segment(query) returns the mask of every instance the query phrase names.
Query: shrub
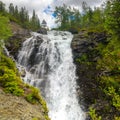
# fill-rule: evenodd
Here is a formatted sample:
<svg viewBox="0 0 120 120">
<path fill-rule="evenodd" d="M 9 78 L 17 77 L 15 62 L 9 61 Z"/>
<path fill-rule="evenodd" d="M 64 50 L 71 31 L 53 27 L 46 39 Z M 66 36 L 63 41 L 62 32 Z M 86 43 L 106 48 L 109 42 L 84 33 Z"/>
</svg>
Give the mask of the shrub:
<svg viewBox="0 0 120 120">
<path fill-rule="evenodd" d="M 26 96 L 26 100 L 29 101 L 29 102 L 34 104 L 35 103 L 39 102 L 40 98 L 39 94 L 39 90 L 38 89 L 31 86 L 28 86 L 28 89 L 30 89 L 30 94 L 29 92 Z"/>
<path fill-rule="evenodd" d="M 114 87 L 108 87 L 108 90 L 104 90 L 106 91 L 104 92 L 112 98 L 112 104 L 115 108 L 116 107 L 117 110 L 120 111 L 120 95 L 117 93 L 116 92 Z"/>
<path fill-rule="evenodd" d="M 92 120 L 102 120 L 101 116 L 98 116 L 95 112 L 95 108 L 94 110 L 91 106 L 89 110 L 89 114 Z"/>
<path fill-rule="evenodd" d="M 24 95 L 24 90 L 20 88 L 16 82 L 7 82 L 5 86 L 5 87 L 4 91 L 10 93 L 15 94 L 13 95 L 19 96 Z"/>
</svg>

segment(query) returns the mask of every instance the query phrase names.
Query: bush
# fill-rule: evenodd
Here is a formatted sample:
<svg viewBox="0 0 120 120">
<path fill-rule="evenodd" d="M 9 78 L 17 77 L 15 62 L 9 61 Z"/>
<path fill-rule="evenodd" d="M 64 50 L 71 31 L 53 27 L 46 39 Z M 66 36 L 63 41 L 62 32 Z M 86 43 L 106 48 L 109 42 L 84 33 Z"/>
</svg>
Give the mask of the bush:
<svg viewBox="0 0 120 120">
<path fill-rule="evenodd" d="M 91 106 L 89 110 L 89 114 L 92 120 L 102 120 L 101 116 L 98 116 L 95 112 L 95 108 L 94 110 Z"/>
<path fill-rule="evenodd" d="M 119 112 L 120 110 L 120 95 L 117 93 L 116 92 L 114 88 L 115 87 L 108 87 L 108 90 L 104 90 L 106 91 L 104 92 L 112 98 L 112 104 Z"/>
<path fill-rule="evenodd" d="M 1 56 L 0 54 L 0 65 L 1 67 L 5 67 L 5 66 L 10 69 L 12 69 L 15 73 L 16 71 L 16 66 L 14 62 L 8 57 L 6 57 L 6 56 L 2 54 Z"/>
<path fill-rule="evenodd" d="M 11 93 L 17 96 L 18 96 L 24 95 L 24 90 L 19 87 L 17 83 L 13 82 L 10 82 L 6 83 L 4 91 L 8 93 Z"/>
<path fill-rule="evenodd" d="M 24 94 L 24 92 L 22 88 L 20 88 L 20 85 L 22 82 L 19 77 L 17 77 L 14 71 L 4 66 L 5 67 L 0 67 L 0 74 L 1 72 L 0 77 L 0 86 L 2 86 L 3 87 L 5 92 L 11 93 L 15 95 L 19 96 Z"/>
</svg>

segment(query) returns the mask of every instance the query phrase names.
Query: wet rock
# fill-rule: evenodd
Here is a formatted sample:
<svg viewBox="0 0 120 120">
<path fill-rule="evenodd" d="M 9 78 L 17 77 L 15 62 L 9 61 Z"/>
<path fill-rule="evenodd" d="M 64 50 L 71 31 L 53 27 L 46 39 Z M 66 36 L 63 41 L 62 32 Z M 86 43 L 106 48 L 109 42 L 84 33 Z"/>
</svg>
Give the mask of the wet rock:
<svg viewBox="0 0 120 120">
<path fill-rule="evenodd" d="M 47 33 L 47 29 L 43 28 L 40 28 L 37 32 L 37 33 L 44 34 L 46 35 Z"/>
<path fill-rule="evenodd" d="M 25 77 L 26 73 L 25 69 L 22 69 L 20 72 L 21 77 Z"/>
</svg>

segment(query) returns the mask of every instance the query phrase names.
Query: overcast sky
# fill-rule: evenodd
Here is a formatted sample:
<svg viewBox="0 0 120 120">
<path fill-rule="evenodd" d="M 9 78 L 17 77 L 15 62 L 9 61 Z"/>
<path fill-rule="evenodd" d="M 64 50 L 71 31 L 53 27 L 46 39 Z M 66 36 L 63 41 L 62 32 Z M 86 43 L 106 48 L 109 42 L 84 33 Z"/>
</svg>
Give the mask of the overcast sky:
<svg viewBox="0 0 120 120">
<path fill-rule="evenodd" d="M 12 4 L 17 5 L 20 7 L 24 7 L 25 5 L 26 9 L 28 9 L 30 14 L 32 14 L 32 10 L 35 9 L 35 10 L 38 15 L 40 19 L 41 22 L 44 18 L 46 20 L 49 27 L 54 27 L 55 25 L 54 20 L 55 22 L 55 18 L 52 15 L 52 11 L 54 10 L 55 6 L 59 6 L 64 4 L 63 3 L 70 6 L 73 6 L 80 9 L 81 7 L 81 3 L 84 1 L 90 6 L 92 7 L 96 6 L 100 6 L 105 0 L 0 0 L 2 1 L 7 5 L 5 6 L 9 6 L 10 3 L 14 3 Z"/>
</svg>

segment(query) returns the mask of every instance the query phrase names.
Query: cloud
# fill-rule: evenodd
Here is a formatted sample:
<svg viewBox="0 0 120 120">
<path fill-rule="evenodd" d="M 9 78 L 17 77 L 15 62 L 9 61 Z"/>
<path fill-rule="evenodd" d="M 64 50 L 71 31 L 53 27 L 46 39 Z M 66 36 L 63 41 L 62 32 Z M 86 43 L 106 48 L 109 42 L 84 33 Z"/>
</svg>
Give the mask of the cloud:
<svg viewBox="0 0 120 120">
<path fill-rule="evenodd" d="M 99 6 L 104 0 L 0 0 L 3 1 L 6 5 L 8 7 L 10 3 L 14 3 L 12 4 L 17 5 L 20 7 L 24 7 L 24 5 L 29 12 L 31 16 L 32 14 L 33 9 L 35 10 L 39 17 L 41 21 L 44 19 L 47 21 L 49 27 L 51 27 L 55 26 L 55 19 L 56 15 L 53 13 L 54 9 L 56 6 L 60 6 L 64 4 L 68 5 L 69 6 L 74 6 L 76 8 L 81 9 L 81 5 L 83 1 L 85 1 L 88 5 L 93 7 L 94 6 Z"/>
<path fill-rule="evenodd" d="M 53 13 L 53 11 L 49 5 L 48 4 L 47 9 L 46 7 L 43 11 L 44 13 L 52 15 Z"/>
</svg>

